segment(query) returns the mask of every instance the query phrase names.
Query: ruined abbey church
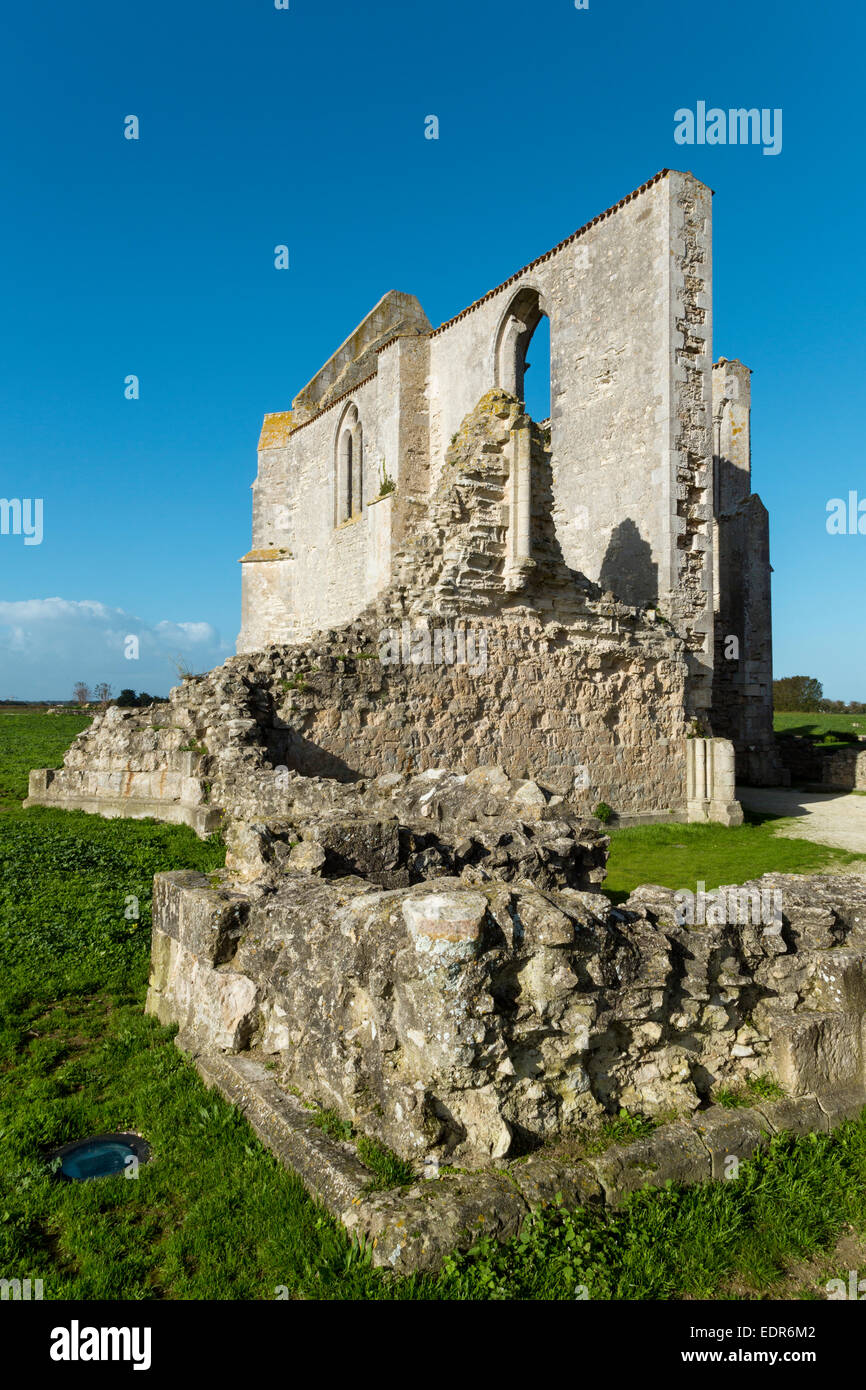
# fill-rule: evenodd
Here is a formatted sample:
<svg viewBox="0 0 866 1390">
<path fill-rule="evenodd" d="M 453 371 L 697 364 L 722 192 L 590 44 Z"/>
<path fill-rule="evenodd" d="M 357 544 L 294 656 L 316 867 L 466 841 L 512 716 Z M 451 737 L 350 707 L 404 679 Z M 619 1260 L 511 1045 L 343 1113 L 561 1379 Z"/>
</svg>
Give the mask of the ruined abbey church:
<svg viewBox="0 0 866 1390">
<path fill-rule="evenodd" d="M 208 692 L 230 685 L 265 765 L 346 783 L 379 775 L 498 766 L 509 776 L 531 780 L 584 816 L 603 802 L 620 818 L 738 819 L 734 777 L 753 783 L 779 781 L 772 734 L 770 575 L 767 514 L 750 479 L 750 369 L 735 359 L 712 360 L 712 192 L 688 173 L 664 171 L 434 330 L 413 295 L 389 291 L 293 400 L 292 409 L 264 416 L 253 493 L 253 545 L 243 559 L 242 625 L 237 656 L 202 681 L 187 681 L 171 697 L 214 758 L 203 717 Z M 71 750 L 63 771 L 35 774 L 30 797 L 113 814 L 155 814 L 200 826 L 230 808 L 233 788 L 217 765 L 174 755 L 164 735 L 160 746 L 108 749 L 100 720 Z M 527 351 L 543 315 L 550 326 L 550 419 L 533 421 L 523 403 Z M 383 661 L 383 633 L 402 633 L 401 660 Z M 445 638 L 433 656 L 414 641 L 420 626 Z M 483 639 L 484 663 L 459 660 L 470 638 Z"/>
<path fill-rule="evenodd" d="M 540 1200 L 615 1201 L 635 1183 L 719 1176 L 728 1155 L 747 1156 L 778 1128 L 826 1129 L 864 1105 L 864 881 L 771 875 L 731 891 L 721 912 L 682 914 L 681 893 L 644 884 L 616 908 L 600 890 L 607 868 L 606 819 L 740 822 L 734 782 L 777 779 L 771 727 L 770 569 L 766 510 L 750 488 L 750 369 L 712 354 L 711 193 L 690 175 L 666 170 L 435 330 L 413 296 L 389 292 L 284 412 L 265 416 L 254 495 L 253 548 L 243 557 L 243 625 L 237 654 L 211 673 L 185 678 L 164 705 L 102 711 L 69 748 L 63 768 L 31 772 L 29 801 L 114 816 L 155 817 L 225 836 L 225 871 L 156 875 L 148 1011 L 179 1029 L 178 1042 L 320 1199 L 393 1268 L 424 1267 L 480 1228 L 505 1237 Z M 304 1107 L 324 1106 L 431 1177 L 441 1161 L 486 1171 L 379 1193 L 358 1149 L 327 1142 Z M 576 1163 L 555 1148 L 563 1137 L 621 1107 L 681 1117 L 635 1150 Z M 532 420 L 523 397 L 528 348 L 543 315 L 551 324 L 550 419 Z M 792 1098 L 732 1117 L 712 1097 L 770 1069 Z"/>
<path fill-rule="evenodd" d="M 777 778 L 772 736 L 770 575 L 767 516 L 750 480 L 750 369 L 737 360 L 713 361 L 711 191 L 688 175 L 667 170 L 434 330 L 414 296 L 390 291 L 294 399 L 291 411 L 265 416 L 254 495 L 253 547 L 243 560 L 243 625 L 237 650 L 252 653 L 274 643 L 297 643 L 355 617 L 392 585 L 411 543 L 449 482 L 458 479 L 459 506 L 443 543 L 437 597 L 453 596 L 455 611 L 501 614 L 526 604 L 545 616 L 566 618 L 584 577 L 598 587 L 602 604 L 612 598 L 638 610 L 636 629 L 660 622 L 681 639 L 685 676 L 681 711 L 694 728 L 734 742 L 740 779 L 758 783 Z M 551 322 L 550 419 L 536 424 L 519 411 L 502 412 L 502 399 L 522 404 L 526 353 L 542 315 Z M 465 424 L 486 412 L 491 435 L 466 452 Z M 555 584 L 542 585 L 543 568 L 555 557 L 562 572 Z"/>
</svg>

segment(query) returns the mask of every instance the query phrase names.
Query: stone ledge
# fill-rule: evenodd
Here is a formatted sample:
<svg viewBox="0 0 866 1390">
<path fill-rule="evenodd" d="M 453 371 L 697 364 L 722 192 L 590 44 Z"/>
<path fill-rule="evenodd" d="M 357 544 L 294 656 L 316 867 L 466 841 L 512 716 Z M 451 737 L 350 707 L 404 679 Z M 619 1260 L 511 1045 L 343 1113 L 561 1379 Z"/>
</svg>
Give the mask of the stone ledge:
<svg viewBox="0 0 866 1390">
<path fill-rule="evenodd" d="M 866 1103 L 864 1099 L 862 1085 L 850 1086 L 816 1091 L 816 1100 L 828 1121 L 828 1128 L 832 1131 L 847 1120 L 857 1118 Z"/>
<path fill-rule="evenodd" d="M 789 1133 L 800 1136 L 813 1132 L 827 1131 L 830 1127 L 827 1116 L 814 1096 L 807 1095 L 792 1099 L 788 1098 L 756 1106 L 757 1113 L 763 1117 L 771 1127 L 774 1133 Z"/>
<path fill-rule="evenodd" d="M 357 1199 L 340 1215 L 346 1230 L 370 1250 L 374 1264 L 403 1273 L 434 1270 L 449 1252 L 468 1249 L 480 1236 L 487 1235 L 503 1242 L 518 1234 L 530 1207 L 505 1173 L 488 1169 L 474 1174 L 427 1180 L 407 1189 L 393 1189 Z"/>
<path fill-rule="evenodd" d="M 76 810 L 106 818 L 153 819 L 171 824 L 186 824 L 201 838 L 206 838 L 223 825 L 223 812 L 220 808 L 208 805 L 195 805 L 150 798 L 29 795 L 22 803 L 25 808 L 39 806 L 66 811 Z"/>
<path fill-rule="evenodd" d="M 733 1111 L 714 1106 L 688 1120 L 662 1126 L 645 1139 L 626 1145 L 615 1145 L 591 1160 L 574 1162 L 537 1155 L 500 1167 L 422 1181 L 410 1187 L 371 1193 L 372 1173 L 360 1162 L 353 1144 L 334 1141 L 315 1126 L 302 1105 L 279 1088 L 260 1062 L 241 1056 L 209 1055 L 195 1059 L 201 1077 L 239 1107 L 276 1158 L 296 1172 L 308 1189 L 370 1253 L 374 1264 L 404 1274 L 435 1270 L 449 1252 L 467 1250 L 483 1234 L 504 1242 L 517 1234 L 527 1214 L 558 1201 L 567 1209 L 585 1206 L 616 1208 L 634 1191 L 671 1182 L 690 1183 L 724 1177 L 726 1157 L 750 1158 L 775 1133 L 803 1134 L 834 1129 L 866 1108 L 866 1086 L 851 1086 Z"/>
<path fill-rule="evenodd" d="M 617 1207 L 632 1193 L 646 1186 L 661 1186 L 670 1181 L 689 1183 L 703 1181 L 711 1176 L 710 1152 L 693 1126 L 686 1123 L 677 1122 L 659 1128 L 646 1138 L 627 1145 L 614 1145 L 590 1161 L 604 1190 L 605 1204 L 610 1207 Z"/>
<path fill-rule="evenodd" d="M 338 1218 L 347 1207 L 361 1199 L 373 1180 L 373 1175 L 360 1160 L 353 1145 L 333 1140 L 313 1123 L 307 1110 L 292 1096 L 279 1088 L 261 1063 L 246 1057 L 211 1054 L 195 1058 L 196 1069 L 207 1085 L 216 1088 L 243 1113 L 261 1140 L 283 1164 L 297 1173 L 312 1196 Z"/>
<path fill-rule="evenodd" d="M 710 1154 L 712 1179 L 722 1179 L 726 1177 L 726 1162 L 732 1157 L 739 1159 L 749 1159 L 758 1149 L 766 1146 L 773 1131 L 769 1122 L 761 1112 L 752 1108 L 729 1109 L 719 1106 L 713 1106 L 705 1111 L 696 1113 L 692 1121 L 693 1127 Z"/>
</svg>

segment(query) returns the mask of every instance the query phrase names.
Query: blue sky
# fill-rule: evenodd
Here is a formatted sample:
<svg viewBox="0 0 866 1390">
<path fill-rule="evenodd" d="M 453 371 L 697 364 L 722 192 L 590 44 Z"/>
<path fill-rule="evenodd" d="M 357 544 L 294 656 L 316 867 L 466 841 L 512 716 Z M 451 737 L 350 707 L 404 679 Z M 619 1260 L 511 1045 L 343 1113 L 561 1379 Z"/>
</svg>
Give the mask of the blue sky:
<svg viewBox="0 0 866 1390">
<path fill-rule="evenodd" d="M 248 548 L 256 444 L 263 412 L 281 410 L 387 288 L 415 292 L 435 326 L 665 166 L 690 169 L 714 189 L 714 356 L 739 357 L 753 368 L 753 484 L 772 512 L 776 674 L 817 674 L 830 698 L 866 698 L 866 660 L 860 632 L 866 535 L 827 535 L 826 501 L 866 487 L 862 440 L 864 283 L 861 66 L 866 26 L 860 6 L 791 3 L 595 0 L 579 11 L 571 0 L 441 0 L 431 5 L 392 0 L 293 0 L 287 12 L 267 0 L 158 0 L 139 5 L 83 3 L 6 7 L 1 60 L 2 279 L 0 497 L 44 498 L 44 542 L 25 548 L 22 536 L 0 536 L 0 698 L 67 697 L 76 678 L 168 692 L 176 653 L 201 670 L 230 654 L 240 625 L 240 557 Z M 673 112 L 697 104 L 783 109 L 782 153 L 766 157 L 758 146 L 676 146 Z M 131 631 L 142 636 L 141 660 L 124 661 L 121 638 Z M 289 245 L 291 269 L 274 270 L 274 246 Z M 127 114 L 140 117 L 140 140 L 122 138 Z M 426 115 L 440 117 L 440 140 L 424 139 Z M 124 399 L 124 378 L 140 377 L 140 400 Z"/>
</svg>

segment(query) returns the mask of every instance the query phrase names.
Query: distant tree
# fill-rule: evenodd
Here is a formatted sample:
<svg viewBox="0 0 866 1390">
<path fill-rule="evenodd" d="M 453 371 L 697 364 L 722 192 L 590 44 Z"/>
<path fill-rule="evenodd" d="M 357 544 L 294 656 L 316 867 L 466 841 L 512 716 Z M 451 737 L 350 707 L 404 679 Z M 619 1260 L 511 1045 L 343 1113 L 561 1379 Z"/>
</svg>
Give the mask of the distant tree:
<svg viewBox="0 0 866 1390">
<path fill-rule="evenodd" d="M 96 686 L 94 694 L 99 703 L 105 708 L 111 698 L 112 688 L 110 684 L 103 682 Z"/>
<path fill-rule="evenodd" d="M 846 702 L 839 700 L 822 699 L 820 702 L 820 711 L 828 713 L 859 714 L 866 713 L 866 704 L 860 701 L 852 701 Z"/>
<path fill-rule="evenodd" d="M 129 688 L 123 688 L 117 698 L 116 705 L 123 707 L 133 707 L 139 704 L 139 701 L 134 690 Z"/>
<path fill-rule="evenodd" d="M 793 676 L 773 681 L 774 707 L 776 711 L 815 712 L 822 708 L 823 698 L 822 684 L 817 678 L 804 676 Z"/>
<path fill-rule="evenodd" d="M 78 704 L 82 706 L 90 702 L 91 697 L 91 693 L 88 685 L 83 682 L 77 682 L 73 688 L 73 695 Z"/>
</svg>

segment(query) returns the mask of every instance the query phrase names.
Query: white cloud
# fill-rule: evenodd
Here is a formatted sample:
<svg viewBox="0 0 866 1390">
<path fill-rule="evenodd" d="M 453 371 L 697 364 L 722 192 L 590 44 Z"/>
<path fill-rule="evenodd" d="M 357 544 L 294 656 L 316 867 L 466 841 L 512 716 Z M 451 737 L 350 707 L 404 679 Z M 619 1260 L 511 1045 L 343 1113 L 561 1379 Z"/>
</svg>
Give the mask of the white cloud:
<svg viewBox="0 0 866 1390">
<path fill-rule="evenodd" d="M 124 686 L 163 696 L 179 680 L 174 658 L 180 658 L 196 671 L 206 671 L 223 662 L 233 651 L 209 622 L 164 620 L 149 624 L 125 611 L 94 600 L 75 601 L 57 597 L 0 603 L 0 699 L 71 699 L 74 682 L 83 681 L 92 687 L 106 680 L 117 694 Z M 138 638 L 138 659 L 127 659 L 128 637 Z"/>
</svg>

